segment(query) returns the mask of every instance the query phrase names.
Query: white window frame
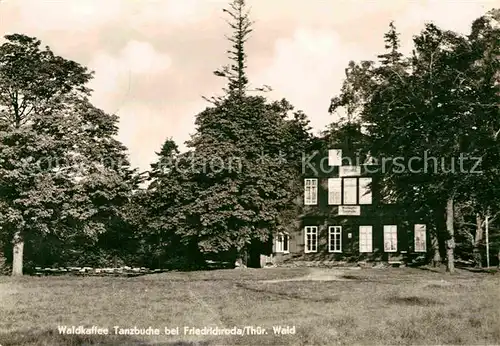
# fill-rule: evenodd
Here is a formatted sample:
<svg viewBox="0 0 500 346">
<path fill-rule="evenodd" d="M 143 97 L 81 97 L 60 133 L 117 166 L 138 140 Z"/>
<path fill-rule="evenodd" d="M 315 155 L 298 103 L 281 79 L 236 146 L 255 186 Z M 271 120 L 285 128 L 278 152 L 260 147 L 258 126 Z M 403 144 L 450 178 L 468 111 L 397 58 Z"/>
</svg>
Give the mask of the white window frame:
<svg viewBox="0 0 500 346">
<path fill-rule="evenodd" d="M 358 189 L 359 193 L 358 200 L 358 204 L 368 205 L 372 204 L 372 195 L 371 188 L 370 186 L 372 182 L 372 178 L 366 177 L 361 177 L 363 178 L 359 178 L 359 182 Z"/>
<path fill-rule="evenodd" d="M 318 187 L 318 179 L 316 178 L 306 178 L 308 179 L 304 179 L 304 205 L 317 205 Z"/>
<path fill-rule="evenodd" d="M 397 252 L 397 226 L 395 225 L 384 225 L 384 252 Z"/>
<path fill-rule="evenodd" d="M 307 253 L 316 253 L 318 248 L 318 227 L 316 226 L 306 226 L 304 230 L 304 252 Z M 308 234 L 311 238 L 311 246 L 309 246 L 308 238 Z"/>
<path fill-rule="evenodd" d="M 372 253 L 373 251 L 373 226 L 369 225 L 362 225 L 364 226 L 359 226 L 359 252 L 362 253 Z"/>
<path fill-rule="evenodd" d="M 328 249 L 330 253 L 341 253 L 342 251 L 342 226 L 329 226 L 328 237 Z M 332 239 L 334 243 L 334 247 L 332 250 Z M 334 249 L 338 246 L 338 249 Z"/>
<path fill-rule="evenodd" d="M 342 203 L 342 178 L 329 178 L 328 181 L 328 204 L 331 205 L 341 205 Z"/>
<path fill-rule="evenodd" d="M 342 164 L 342 150 L 340 149 L 330 149 L 328 152 L 328 162 L 329 166 L 341 166 Z"/>
<path fill-rule="evenodd" d="M 275 253 L 282 253 L 286 254 L 289 253 L 289 234 L 286 232 L 280 232 L 276 235 L 275 240 Z M 286 245 L 286 251 L 285 248 L 285 243 Z"/>
<path fill-rule="evenodd" d="M 426 235 L 427 237 L 426 226 L 425 224 L 415 224 L 414 227 L 414 252 L 426 252 L 427 250 Z M 417 236 L 423 240 L 420 242 L 417 241 Z M 418 246 L 417 248 L 417 244 L 424 245 L 422 246 Z"/>
<path fill-rule="evenodd" d="M 358 178 L 343 178 L 343 205 L 356 205 L 357 203 L 358 189 Z M 348 193 L 352 191 L 351 197 L 353 197 L 353 200 L 347 201 Z M 354 184 L 349 185 L 345 183 L 348 182 L 354 182 Z"/>
</svg>

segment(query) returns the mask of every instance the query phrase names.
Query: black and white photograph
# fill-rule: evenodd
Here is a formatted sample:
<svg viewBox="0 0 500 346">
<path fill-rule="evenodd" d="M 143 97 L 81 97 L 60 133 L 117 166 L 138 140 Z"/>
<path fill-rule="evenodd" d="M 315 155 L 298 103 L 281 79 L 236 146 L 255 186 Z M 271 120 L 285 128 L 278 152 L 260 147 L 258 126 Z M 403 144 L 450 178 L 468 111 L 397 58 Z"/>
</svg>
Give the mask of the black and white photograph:
<svg viewBox="0 0 500 346">
<path fill-rule="evenodd" d="M 500 0 L 0 0 L 0 346 L 161 345 L 179 346 L 392 345 L 500 345 Z"/>
</svg>

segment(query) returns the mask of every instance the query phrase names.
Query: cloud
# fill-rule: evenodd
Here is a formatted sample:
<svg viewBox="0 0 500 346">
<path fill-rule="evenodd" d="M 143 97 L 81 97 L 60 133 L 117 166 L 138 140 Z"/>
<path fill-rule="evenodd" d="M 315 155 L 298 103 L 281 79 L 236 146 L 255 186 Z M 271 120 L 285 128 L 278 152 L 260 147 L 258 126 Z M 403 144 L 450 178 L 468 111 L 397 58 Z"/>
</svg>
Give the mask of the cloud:
<svg viewBox="0 0 500 346">
<path fill-rule="evenodd" d="M 130 41 L 128 43 L 119 54 L 119 58 L 124 68 L 128 68 L 133 73 L 140 74 L 157 73 L 161 73 L 168 69 L 171 65 L 171 58 L 166 54 L 158 53 L 152 45 L 148 42 Z"/>
<path fill-rule="evenodd" d="M 227 4 L 227 0 L 146 0 L 144 1 L 138 1 L 128 2 L 129 15 L 127 19 L 128 24 L 135 30 L 143 33 L 156 31 L 160 28 L 165 30 L 169 27 L 187 27 L 208 18 L 216 9 L 220 10 L 220 4 Z"/>
<path fill-rule="evenodd" d="M 169 54 L 158 52 L 150 43 L 131 40 L 115 55 L 102 51 L 95 54 L 89 64 L 89 68 L 95 71 L 95 77 L 89 85 L 94 91 L 94 100 L 98 106 L 109 110 L 114 107 L 119 107 L 120 105 L 115 104 L 117 101 L 124 102 L 123 98 L 129 98 L 133 79 L 138 78 L 142 79 L 149 76 L 156 76 L 169 70 L 172 64 Z"/>
<path fill-rule="evenodd" d="M 398 21 L 398 27 L 405 28 L 411 27 L 420 30 L 424 28 L 424 24 L 428 22 L 432 22 L 442 29 L 456 31 L 463 34 L 468 34 L 473 20 L 483 15 L 489 10 L 498 5 L 498 0 L 474 1 L 464 1 L 459 3 L 455 1 L 431 0 L 411 3 Z"/>
<path fill-rule="evenodd" d="M 155 152 L 159 151 L 160 147 L 167 138 L 172 137 L 179 146 L 181 150 L 185 150 L 184 142 L 188 139 L 191 132 L 194 126 L 194 115 L 201 111 L 206 105 L 202 100 L 186 104 L 171 104 L 165 107 L 158 106 L 154 107 L 144 104 L 139 100 L 129 102 L 121 108 L 118 114 L 121 118 L 119 123 L 120 129 L 118 139 L 134 150 L 131 153 L 132 162 L 134 166 L 138 166 L 142 170 L 148 169 L 150 164 L 157 159 Z M 191 116 L 178 116 L 181 115 L 189 114 Z"/>
<path fill-rule="evenodd" d="M 367 54 L 359 46 L 341 41 L 340 34 L 333 30 L 306 28 L 298 28 L 291 37 L 278 39 L 275 44 L 273 61 L 259 73 L 254 80 L 261 84 L 269 84 L 275 91 L 270 95 L 274 98 L 286 98 L 298 109 L 304 110 L 309 117 L 314 128 L 321 129 L 334 119 L 327 112 L 330 98 L 339 91 L 344 77 L 344 70 L 350 60 L 361 60 L 367 58 Z"/>
<path fill-rule="evenodd" d="M 189 25 L 205 17 L 211 13 L 210 9 L 222 1 L 190 0 L 145 0 L 141 1 L 133 0 L 74 0 L 56 1 L 20 0 L 10 5 L 16 7 L 24 26 L 35 30 L 39 29 L 47 31 L 59 31 L 66 30 L 83 32 L 97 27 L 108 26 L 114 23 L 124 25 L 131 25 L 139 29 L 143 26 L 166 25 Z"/>
<path fill-rule="evenodd" d="M 77 0 L 67 1 L 50 1 L 24 0 L 17 3 L 20 19 L 25 27 L 34 30 L 40 29 L 46 31 L 68 30 L 73 31 L 83 31 L 114 22 L 120 18 L 122 11 L 122 6 L 123 2 L 119 0 L 108 0 L 104 1 L 94 0 L 89 0 L 81 1 Z"/>
</svg>

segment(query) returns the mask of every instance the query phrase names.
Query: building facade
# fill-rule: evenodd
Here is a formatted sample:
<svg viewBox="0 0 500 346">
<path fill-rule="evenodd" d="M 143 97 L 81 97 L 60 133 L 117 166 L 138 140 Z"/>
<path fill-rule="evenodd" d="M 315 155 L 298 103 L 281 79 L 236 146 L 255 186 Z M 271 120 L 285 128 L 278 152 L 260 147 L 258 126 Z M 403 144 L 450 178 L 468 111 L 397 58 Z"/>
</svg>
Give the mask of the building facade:
<svg viewBox="0 0 500 346">
<path fill-rule="evenodd" d="M 302 212 L 298 219 L 290 224 L 289 231 L 282 232 L 275 236 L 273 247 L 273 263 L 280 263 L 299 260 L 325 262 L 373 262 L 404 263 L 426 255 L 429 241 L 426 222 L 416 217 L 409 218 L 407 213 L 402 213 L 396 204 L 390 202 L 382 195 L 380 167 L 371 160 L 358 157 L 356 153 L 341 149 L 331 149 L 322 153 L 318 152 L 303 164 L 303 177 L 304 194 L 301 198 Z"/>
</svg>

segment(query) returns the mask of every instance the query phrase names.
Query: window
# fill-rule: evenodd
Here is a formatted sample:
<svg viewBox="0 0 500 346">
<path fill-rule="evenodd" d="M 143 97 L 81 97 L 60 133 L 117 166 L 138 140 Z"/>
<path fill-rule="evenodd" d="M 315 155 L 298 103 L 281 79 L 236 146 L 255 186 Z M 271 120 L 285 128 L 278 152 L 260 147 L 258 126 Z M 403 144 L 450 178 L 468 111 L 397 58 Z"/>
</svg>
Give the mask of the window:
<svg viewBox="0 0 500 346">
<path fill-rule="evenodd" d="M 359 252 L 362 253 L 368 253 L 372 252 L 372 226 L 359 226 Z"/>
<path fill-rule="evenodd" d="M 343 195 L 344 203 L 342 204 L 356 204 L 357 200 L 357 178 L 345 178 L 344 181 L 344 197 Z"/>
<path fill-rule="evenodd" d="M 340 149 L 333 149 L 328 151 L 328 158 L 329 166 L 341 166 L 342 164 L 342 150 Z"/>
<path fill-rule="evenodd" d="M 372 178 L 365 177 L 367 178 L 359 178 L 359 192 L 358 189 L 358 178 L 328 178 L 328 205 L 339 205 L 343 204 L 346 205 L 367 204 L 372 204 L 372 197 L 371 188 Z"/>
<path fill-rule="evenodd" d="M 317 252 L 318 234 L 318 230 L 317 226 L 308 226 L 306 227 L 305 228 L 305 253 Z"/>
<path fill-rule="evenodd" d="M 372 204 L 372 197 L 371 188 L 370 184 L 372 183 L 372 178 L 359 178 L 359 204 Z"/>
<path fill-rule="evenodd" d="M 417 252 L 426 252 L 426 225 L 424 224 L 415 224 L 414 227 L 414 251 Z"/>
<path fill-rule="evenodd" d="M 340 178 L 332 178 L 328 179 L 328 204 L 333 205 L 340 205 L 342 196 L 341 191 L 341 187 L 342 179 Z"/>
<path fill-rule="evenodd" d="M 397 226 L 393 225 L 385 225 L 384 228 L 384 251 L 387 252 L 396 252 L 397 250 Z"/>
<path fill-rule="evenodd" d="M 278 253 L 289 253 L 289 235 L 286 233 L 280 233 L 276 236 L 275 247 L 275 252 Z"/>
<path fill-rule="evenodd" d="M 341 252 L 342 231 L 342 227 L 340 226 L 330 226 L 329 229 L 329 252 Z"/>
<path fill-rule="evenodd" d="M 316 205 L 317 203 L 317 190 L 318 180 L 316 179 L 305 179 L 305 187 L 304 204 L 307 205 Z"/>
</svg>

